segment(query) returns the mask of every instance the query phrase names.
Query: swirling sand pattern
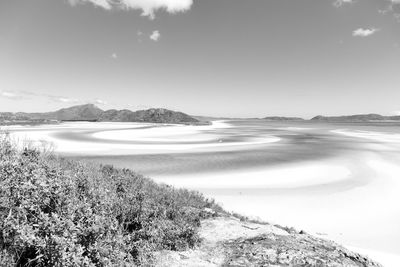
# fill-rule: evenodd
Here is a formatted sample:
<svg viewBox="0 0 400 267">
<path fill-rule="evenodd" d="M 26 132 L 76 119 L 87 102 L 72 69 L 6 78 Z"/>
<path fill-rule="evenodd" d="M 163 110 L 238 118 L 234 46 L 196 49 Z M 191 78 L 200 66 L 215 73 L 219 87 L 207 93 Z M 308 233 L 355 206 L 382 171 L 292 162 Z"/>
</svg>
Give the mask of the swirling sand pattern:
<svg viewBox="0 0 400 267">
<path fill-rule="evenodd" d="M 256 136 L 246 134 L 236 135 L 219 129 L 228 129 L 229 125 L 223 122 L 215 122 L 210 126 L 159 125 L 155 124 L 125 123 L 65 123 L 58 125 L 44 126 L 27 128 L 15 127 L 9 127 L 8 130 L 12 131 L 15 138 L 22 140 L 27 140 L 33 143 L 43 141 L 53 144 L 56 152 L 65 155 L 127 155 L 160 154 L 184 152 L 225 150 L 230 151 L 239 150 L 246 146 L 250 146 L 261 145 L 279 141 L 279 138 L 265 134 Z"/>
<path fill-rule="evenodd" d="M 34 127 L 9 127 L 12 136 L 18 140 L 31 140 L 33 144 L 52 143 L 56 152 L 65 156 L 132 168 L 157 180 L 177 186 L 196 189 L 215 199 L 228 209 L 273 222 L 295 226 L 314 233 L 323 233 L 336 240 L 352 247 L 360 247 L 383 262 L 387 257 L 378 256 L 390 254 L 396 258 L 400 253 L 400 248 L 397 244 L 400 237 L 400 208 L 392 203 L 400 203 L 400 180 L 398 176 L 400 169 L 400 125 L 391 123 L 350 125 L 301 123 L 277 123 L 247 120 L 243 121 L 217 121 L 208 126 L 194 126 L 127 123 L 67 123 Z"/>
</svg>

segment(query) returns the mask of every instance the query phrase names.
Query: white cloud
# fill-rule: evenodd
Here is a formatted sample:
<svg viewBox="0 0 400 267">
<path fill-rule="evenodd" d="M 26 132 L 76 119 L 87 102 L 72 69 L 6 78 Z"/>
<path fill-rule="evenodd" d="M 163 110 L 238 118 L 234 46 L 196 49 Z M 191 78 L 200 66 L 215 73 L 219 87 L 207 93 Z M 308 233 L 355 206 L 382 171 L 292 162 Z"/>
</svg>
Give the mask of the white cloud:
<svg viewBox="0 0 400 267">
<path fill-rule="evenodd" d="M 21 97 L 21 96 L 13 92 L 7 91 L 0 91 L 0 96 L 6 98 L 13 99 L 17 99 Z"/>
<path fill-rule="evenodd" d="M 51 99 L 57 102 L 68 103 L 78 103 L 79 101 L 80 100 L 74 99 L 73 99 L 65 97 L 51 97 Z"/>
<path fill-rule="evenodd" d="M 119 56 L 115 53 L 114 53 L 110 56 L 114 59 L 117 59 L 118 57 Z"/>
<path fill-rule="evenodd" d="M 394 16 L 394 18 L 400 22 L 400 0 L 389 0 L 390 2 L 389 6 L 387 7 L 386 11 Z"/>
<path fill-rule="evenodd" d="M 95 102 L 95 104 L 104 105 L 108 104 L 107 103 L 106 101 L 100 99 L 96 99 Z"/>
<path fill-rule="evenodd" d="M 0 98 L 7 98 L 13 100 L 27 100 L 27 99 L 35 101 L 40 99 L 55 102 L 70 104 L 89 103 L 93 103 L 101 105 L 105 105 L 109 104 L 105 101 L 100 99 L 91 100 L 87 100 L 68 97 L 64 96 L 48 94 L 43 93 L 39 93 L 31 91 L 5 91 L 0 90 Z"/>
<path fill-rule="evenodd" d="M 368 28 L 366 29 L 360 28 L 355 30 L 354 30 L 352 35 L 356 37 L 366 37 L 370 36 L 379 31 L 379 29 L 373 28 Z"/>
<path fill-rule="evenodd" d="M 150 39 L 156 42 L 160 39 L 161 35 L 158 30 L 154 30 L 156 31 L 153 31 L 151 35 L 149 37 Z"/>
<path fill-rule="evenodd" d="M 391 15 L 400 22 L 400 0 L 380 0 L 382 1 L 379 1 L 384 3 L 384 7 L 380 9 L 376 10 L 381 14 L 384 15 L 389 14 Z M 335 0 L 333 3 L 334 6 L 338 8 L 343 6 L 344 5 L 355 4 L 358 2 L 362 2 L 364 1 L 352 0 Z"/>
<path fill-rule="evenodd" d="M 39 93 L 27 91 L 21 91 L 21 97 L 29 96 L 30 97 L 46 99 L 51 101 L 65 103 L 76 103 L 80 102 L 80 100 L 63 96 L 57 95 L 47 94 L 43 93 Z"/>
<path fill-rule="evenodd" d="M 90 2 L 94 5 L 100 7 L 101 7 L 108 10 L 111 9 L 112 9 L 112 4 L 111 6 L 110 1 L 106 0 L 69 0 L 69 3 L 74 6 L 81 3 Z"/>
<path fill-rule="evenodd" d="M 351 4 L 355 2 L 355 0 L 336 0 L 333 5 L 336 7 L 340 7 L 345 4 Z"/>
<path fill-rule="evenodd" d="M 117 0 L 119 1 L 113 0 L 68 0 L 72 5 L 76 5 L 82 3 L 91 3 L 96 6 L 100 7 L 107 10 L 114 9 L 112 8 L 130 10 L 130 9 L 142 11 L 142 16 L 147 16 L 152 19 L 154 19 L 156 10 L 165 9 L 168 13 L 172 13 L 183 12 L 189 10 L 193 4 L 193 0 Z"/>
</svg>

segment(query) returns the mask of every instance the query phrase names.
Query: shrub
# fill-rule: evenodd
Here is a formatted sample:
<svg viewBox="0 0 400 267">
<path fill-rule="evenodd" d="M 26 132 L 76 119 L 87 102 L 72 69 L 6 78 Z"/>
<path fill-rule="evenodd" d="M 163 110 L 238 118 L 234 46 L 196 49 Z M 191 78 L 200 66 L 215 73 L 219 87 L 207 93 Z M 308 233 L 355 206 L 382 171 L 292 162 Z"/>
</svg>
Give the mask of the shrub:
<svg viewBox="0 0 400 267">
<path fill-rule="evenodd" d="M 3 137 L 0 142 L 0 266 L 128 266 L 151 264 L 152 252 L 160 249 L 181 250 L 195 246 L 200 241 L 197 232 L 201 219 L 205 217 L 204 208 L 211 208 L 221 212 L 220 207 L 197 192 L 185 190 L 178 190 L 166 185 L 158 185 L 151 180 L 128 169 L 116 169 L 111 166 L 97 166 L 58 158 L 53 155 L 29 148 L 18 151 L 8 139 Z"/>
</svg>

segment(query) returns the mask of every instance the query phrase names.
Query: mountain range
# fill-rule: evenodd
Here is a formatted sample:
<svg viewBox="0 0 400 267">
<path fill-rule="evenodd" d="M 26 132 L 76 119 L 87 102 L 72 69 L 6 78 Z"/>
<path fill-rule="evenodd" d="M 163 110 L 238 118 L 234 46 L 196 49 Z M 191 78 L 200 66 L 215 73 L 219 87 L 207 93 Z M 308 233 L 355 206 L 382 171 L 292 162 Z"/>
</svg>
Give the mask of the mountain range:
<svg viewBox="0 0 400 267">
<path fill-rule="evenodd" d="M 70 107 L 51 112 L 37 113 L 33 113 L 19 112 L 15 113 L 7 112 L 0 112 L 0 123 L 43 123 L 47 123 L 57 121 L 91 121 L 114 122 L 138 122 L 161 123 L 188 124 L 204 124 L 211 120 L 222 119 L 228 120 L 233 118 L 218 118 L 199 116 L 191 116 L 182 112 L 159 108 L 155 108 L 144 110 L 132 111 L 127 109 L 119 110 L 113 109 L 107 110 L 103 110 L 93 104 L 84 104 Z M 314 116 L 311 120 L 307 120 L 297 117 L 289 117 L 273 116 L 265 117 L 261 120 L 270 121 L 299 121 L 322 122 L 344 123 L 359 122 L 400 121 L 400 116 L 385 116 L 377 114 L 358 114 L 360 115 L 336 116 Z"/>
<path fill-rule="evenodd" d="M 127 122 L 139 122 L 162 123 L 194 124 L 200 123 L 198 120 L 184 113 L 161 108 L 154 108 L 146 110 L 133 111 L 125 109 L 123 110 L 117 110 L 113 109 L 104 111 L 93 104 L 85 104 L 61 109 L 53 112 L 37 113 L 26 113 L 22 112 L 14 113 L 6 112 L 0 113 L 0 121 L 11 121 L 15 122 L 22 121 L 34 121 L 38 122 L 45 121 L 94 121 Z"/>
<path fill-rule="evenodd" d="M 359 115 L 338 116 L 329 116 L 331 117 L 323 116 L 319 115 L 311 119 L 311 121 L 320 122 L 364 122 L 385 121 L 400 121 L 400 116 L 385 116 L 377 114 L 357 114 Z"/>
</svg>

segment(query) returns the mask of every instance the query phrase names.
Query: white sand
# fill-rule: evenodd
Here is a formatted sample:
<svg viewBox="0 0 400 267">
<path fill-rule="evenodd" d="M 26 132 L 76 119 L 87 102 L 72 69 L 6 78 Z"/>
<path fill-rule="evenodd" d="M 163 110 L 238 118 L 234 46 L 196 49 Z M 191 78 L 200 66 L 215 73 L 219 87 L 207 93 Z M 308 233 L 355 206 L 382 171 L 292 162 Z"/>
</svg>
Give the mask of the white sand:
<svg viewBox="0 0 400 267">
<path fill-rule="evenodd" d="M 337 159 L 320 160 L 292 165 L 281 165 L 259 169 L 243 169 L 239 171 L 221 173 L 217 172 L 176 176 L 154 176 L 156 180 L 182 187 L 198 189 L 213 197 L 227 209 L 283 225 L 294 226 L 325 238 L 332 239 L 366 254 L 388 266 L 400 266 L 400 247 L 397 242 L 400 238 L 400 189 L 400 134 L 347 130 L 331 130 L 333 134 L 359 139 L 366 150 L 356 154 L 344 155 Z M 224 129 L 229 129 L 231 125 L 222 121 L 211 125 L 198 127 L 169 125 L 148 129 L 140 129 L 151 124 L 120 123 L 64 123 L 60 125 L 50 125 L 30 127 L 8 127 L 14 138 L 21 140 L 29 139 L 39 143 L 43 140 L 54 144 L 56 152 L 89 155 L 118 155 L 215 151 L 230 151 L 256 148 L 281 140 L 277 137 L 261 134 L 253 138 L 236 136 L 238 142 L 225 141 L 226 136 Z M 56 138 L 53 134 L 60 131 L 71 131 L 75 133 L 81 133 L 93 129 L 93 135 L 89 136 L 93 142 Z M 126 141 L 155 142 L 155 144 L 128 144 L 114 143 L 110 141 Z M 290 130 L 298 130 L 305 131 L 309 129 L 291 128 Z M 187 142 L 177 145 L 176 141 Z"/>
<path fill-rule="evenodd" d="M 338 130 L 332 130 L 331 132 L 348 136 L 353 137 L 368 139 L 381 142 L 392 143 L 400 143 L 400 134 L 391 133 L 387 133 L 370 131 L 357 131 L 344 129 L 340 129 Z"/>
<path fill-rule="evenodd" d="M 330 164 L 303 163 L 301 166 L 295 165 L 282 168 L 276 167 L 257 170 L 247 170 L 209 174 L 194 174 L 167 176 L 158 177 L 157 181 L 169 184 L 179 187 L 200 189 L 201 188 L 233 188 L 237 189 L 244 188 L 267 188 L 271 189 L 278 188 L 294 188 L 311 186 L 315 185 L 328 184 L 337 181 L 344 180 L 352 174 L 346 167 Z"/>
<path fill-rule="evenodd" d="M 400 266 L 400 248 L 397 243 L 400 238 L 400 206 L 395 203 L 400 203 L 400 181 L 399 177 L 400 169 L 400 158 L 386 158 L 370 153 L 365 153 L 357 156 L 355 162 L 333 161 L 318 162 L 303 164 L 296 166 L 285 166 L 270 168 L 263 170 L 220 174 L 216 173 L 212 174 L 181 177 L 157 177 L 158 181 L 166 182 L 173 185 L 197 189 L 205 192 L 207 196 L 215 198 L 226 209 L 281 225 L 293 226 L 323 238 L 332 239 L 344 245 L 359 248 L 357 251 L 367 255 L 379 261 L 386 266 Z M 361 179 L 370 180 L 366 184 L 344 190 L 335 190 L 324 193 L 310 187 L 306 190 L 292 191 L 287 190 L 306 188 L 315 185 L 324 185 L 328 188 L 334 188 L 334 182 Z M 217 188 L 232 188 L 227 192 L 221 193 Z M 272 193 L 266 190 L 279 188 L 279 193 Z M 252 191 L 251 187 L 262 191 L 260 192 Z M 215 188 L 216 190 L 203 190 L 208 188 Z M 265 193 L 261 189 L 266 189 Z"/>
<path fill-rule="evenodd" d="M 243 140 L 235 142 L 228 141 L 224 141 L 225 136 L 211 133 L 217 129 L 230 128 L 230 125 L 222 121 L 214 121 L 212 125 L 200 126 L 172 125 L 125 123 L 113 123 L 90 123 L 86 122 L 78 123 L 64 123 L 57 125 L 46 125 L 30 127 L 12 126 L 4 129 L 11 132 L 11 137 L 21 143 L 25 143 L 28 139 L 33 145 L 40 145 L 44 143 L 50 144 L 56 153 L 88 155 L 125 155 L 163 153 L 179 153 L 223 150 L 228 151 L 239 150 L 246 147 L 268 144 L 280 141 L 280 138 L 267 135 L 251 138 L 243 138 Z M 68 131 L 75 133 L 83 133 L 89 130 L 96 131 L 89 136 L 91 142 L 79 140 L 59 138 L 55 137 L 53 133 Z M 128 143 L 115 143 L 109 141 L 123 141 Z M 147 126 L 155 126 L 152 128 L 142 128 Z M 154 144 L 145 144 L 145 142 L 154 142 Z M 177 141 L 186 143 L 176 144 Z M 129 143 L 129 141 L 133 141 L 136 143 Z"/>
<path fill-rule="evenodd" d="M 131 128 L 139 128 L 153 125 L 155 124 L 145 123 L 123 122 L 62 122 L 64 123 L 56 124 L 32 125 L 16 125 L 2 126 L 1 129 L 7 131 L 13 131 L 18 130 L 22 131 L 45 130 L 61 130 L 65 129 L 74 130 L 80 130 L 85 129 L 89 130 L 96 129 L 108 129 Z"/>
<path fill-rule="evenodd" d="M 179 141 L 183 142 L 190 141 L 212 141 L 218 138 L 218 135 L 206 133 L 206 131 L 211 131 L 218 128 L 221 128 L 226 125 L 222 122 L 214 124 L 210 126 L 197 126 L 175 125 L 167 125 L 163 127 L 152 128 L 137 130 L 127 130 L 101 131 L 96 133 L 91 136 L 99 139 L 111 140 L 136 141 L 153 141 L 162 142 Z"/>
</svg>

